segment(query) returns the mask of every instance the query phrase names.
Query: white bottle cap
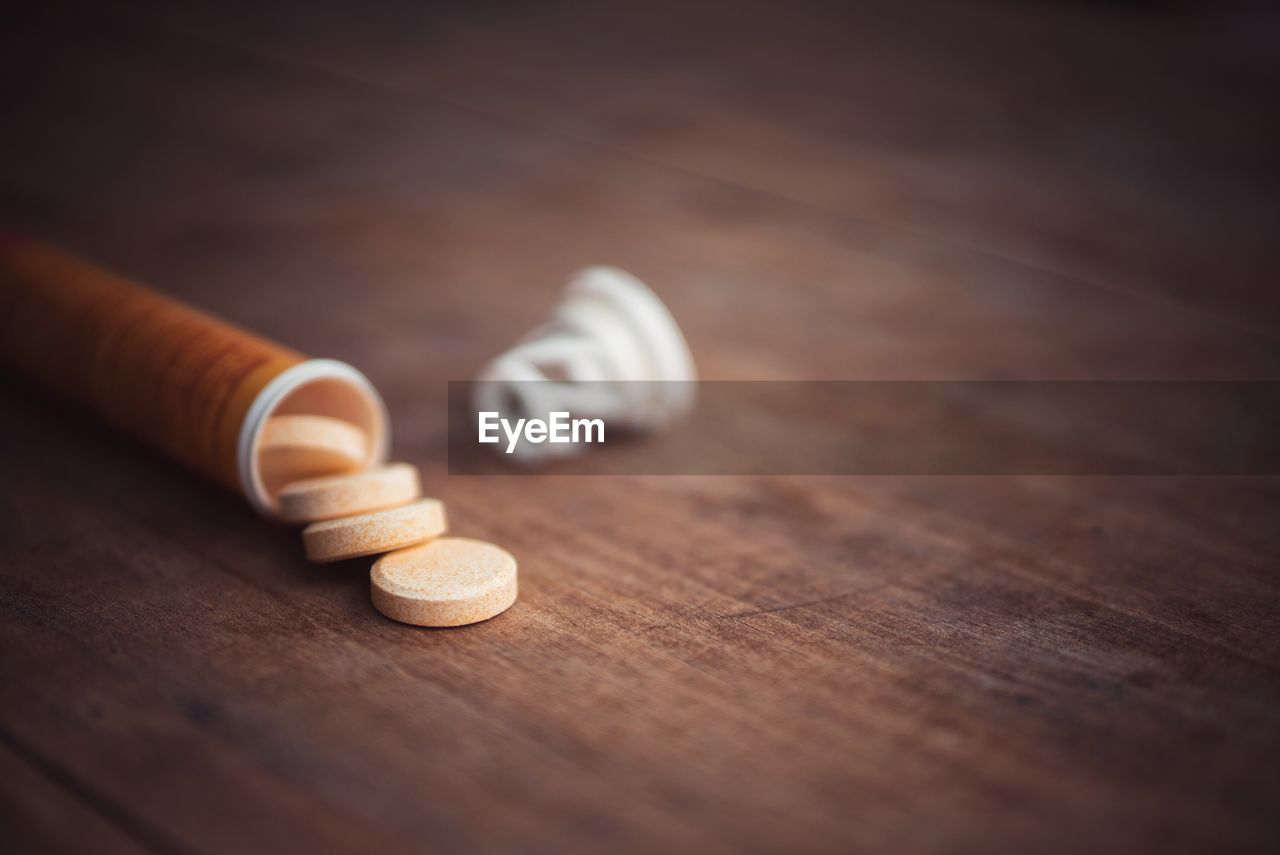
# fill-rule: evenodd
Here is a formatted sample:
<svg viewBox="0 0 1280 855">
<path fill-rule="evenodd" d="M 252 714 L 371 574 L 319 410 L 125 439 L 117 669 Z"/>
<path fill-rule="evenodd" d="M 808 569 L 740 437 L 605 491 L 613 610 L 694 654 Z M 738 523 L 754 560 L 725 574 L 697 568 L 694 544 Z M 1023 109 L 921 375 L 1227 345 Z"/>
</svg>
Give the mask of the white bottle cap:
<svg viewBox="0 0 1280 855">
<path fill-rule="evenodd" d="M 549 321 L 492 361 L 478 374 L 474 397 L 475 410 L 497 412 L 509 419 L 517 408 L 524 415 L 543 417 L 549 412 L 568 411 L 575 417 L 603 419 L 607 425 L 636 432 L 663 428 L 688 412 L 694 403 L 696 372 L 689 349 L 675 320 L 660 299 L 640 279 L 613 267 L 598 266 L 585 269 L 572 279 Z M 577 444 L 521 443 L 515 453 L 525 461 L 573 453 L 584 447 Z"/>
</svg>

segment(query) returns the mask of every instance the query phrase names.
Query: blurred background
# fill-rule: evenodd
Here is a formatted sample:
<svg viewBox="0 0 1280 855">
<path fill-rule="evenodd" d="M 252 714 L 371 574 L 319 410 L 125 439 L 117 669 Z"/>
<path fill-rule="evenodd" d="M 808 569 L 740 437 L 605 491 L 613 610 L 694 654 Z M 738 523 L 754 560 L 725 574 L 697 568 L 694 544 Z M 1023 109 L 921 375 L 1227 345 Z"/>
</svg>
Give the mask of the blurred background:
<svg viewBox="0 0 1280 855">
<path fill-rule="evenodd" d="M 241 505 L 5 378 L 1 651 L 0 802 L 9 837 L 39 851 L 412 851 L 421 848 L 726 851 L 1260 850 L 1275 844 L 1280 695 L 1278 486 L 1268 478 L 468 478 L 446 476 L 446 381 L 463 380 L 545 317 L 570 273 L 589 263 L 614 263 L 651 283 L 683 326 L 703 377 L 726 380 L 1272 380 L 1280 371 L 1279 13 L 1267 2 L 479 2 L 179 2 L 31 3 L 6 11 L 0 37 L 0 226 L 44 237 L 308 354 L 345 359 L 369 375 L 391 406 L 396 456 L 419 465 L 461 529 L 505 544 L 521 559 L 521 602 L 494 622 L 452 633 L 403 632 L 368 608 L 366 565 L 319 573 L 298 558 L 294 532 L 272 531 Z"/>
<path fill-rule="evenodd" d="M 1258 349 L 1280 321 L 1271 275 L 1276 265 L 1276 16 L 1266 3 L 1044 2 L 510 4 L 388 3 L 32 4 L 10 16 L 3 53 L 6 114 L 0 212 L 10 225 L 49 236 L 270 333 L 274 317 L 311 316 L 291 343 L 308 352 L 341 355 L 350 335 L 394 360 L 406 349 L 437 378 L 462 379 L 542 316 L 570 271 L 595 260 L 616 263 L 653 283 L 686 327 L 704 375 L 717 378 L 1061 377 L 1219 377 L 1275 367 Z M 382 341 L 372 346 L 350 320 L 354 290 Z"/>
</svg>

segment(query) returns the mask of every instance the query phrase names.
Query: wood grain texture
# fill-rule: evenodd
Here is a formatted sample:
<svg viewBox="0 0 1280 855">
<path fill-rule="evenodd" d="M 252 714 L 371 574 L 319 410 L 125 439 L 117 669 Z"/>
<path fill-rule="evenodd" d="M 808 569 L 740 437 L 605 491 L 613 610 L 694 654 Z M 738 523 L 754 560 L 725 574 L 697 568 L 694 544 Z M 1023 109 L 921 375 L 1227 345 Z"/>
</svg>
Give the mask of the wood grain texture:
<svg viewBox="0 0 1280 855">
<path fill-rule="evenodd" d="M 444 473 L 445 390 L 538 321 L 574 268 L 607 260 L 652 281 L 685 327 L 704 375 L 722 378 L 1269 378 L 1280 370 L 1274 272 L 1274 137 L 1255 110 L 1276 70 L 1250 12 L 1140 11 L 1060 4 L 907 5 L 854 20 L 830 7 L 541 5 L 535 8 L 274 6 L 229 15 L 220 5 L 148 4 L 29 11 L 0 37 L 0 223 L 39 232 L 300 351 L 354 362 L 389 401 L 397 456 L 423 468 L 425 492 L 446 500 L 455 533 L 500 542 L 521 560 L 521 601 L 494 621 L 453 631 L 414 630 L 382 619 L 368 603 L 368 560 L 316 568 L 303 560 L 296 532 L 261 523 L 244 504 L 14 378 L 5 377 L 0 513 L 0 825 L 34 850 L 353 852 L 465 849 L 547 851 L 1263 851 L 1275 844 L 1280 752 L 1280 485 L 1267 478 L 463 478 Z"/>
</svg>

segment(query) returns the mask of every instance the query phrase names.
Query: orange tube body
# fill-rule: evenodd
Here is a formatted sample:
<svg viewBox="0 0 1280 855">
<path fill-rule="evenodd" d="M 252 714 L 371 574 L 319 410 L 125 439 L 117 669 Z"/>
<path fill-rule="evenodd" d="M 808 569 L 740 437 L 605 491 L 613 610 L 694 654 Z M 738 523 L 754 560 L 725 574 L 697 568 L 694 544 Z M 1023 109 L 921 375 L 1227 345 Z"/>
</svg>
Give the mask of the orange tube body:
<svg viewBox="0 0 1280 855">
<path fill-rule="evenodd" d="M 299 354 L 38 241 L 0 235 L 0 361 L 79 402 L 115 426 L 147 442 L 185 464 L 232 488 L 243 488 L 237 466 L 237 442 L 251 404 L 270 380 L 305 358 Z"/>
</svg>

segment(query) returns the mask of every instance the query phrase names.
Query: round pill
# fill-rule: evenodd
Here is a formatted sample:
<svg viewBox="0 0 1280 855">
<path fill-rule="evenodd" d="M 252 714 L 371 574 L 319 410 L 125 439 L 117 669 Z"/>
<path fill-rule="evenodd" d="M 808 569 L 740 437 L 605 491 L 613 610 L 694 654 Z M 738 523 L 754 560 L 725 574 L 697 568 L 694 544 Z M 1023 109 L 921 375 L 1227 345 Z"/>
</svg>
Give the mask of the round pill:
<svg viewBox="0 0 1280 855">
<path fill-rule="evenodd" d="M 436 499 L 426 498 L 399 507 L 331 520 L 312 523 L 303 530 L 304 549 L 309 560 L 320 562 L 326 562 L 371 555 L 421 543 L 441 534 L 447 529 L 443 503 Z"/>
<path fill-rule="evenodd" d="M 517 562 L 510 553 L 492 544 L 467 538 L 443 537 L 424 544 L 394 551 L 377 559 L 371 571 L 371 591 L 374 607 L 385 616 L 404 623 L 433 627 L 459 626 L 492 618 L 510 607 L 517 598 Z"/>
<path fill-rule="evenodd" d="M 311 415 L 284 415 L 270 418 L 263 427 L 259 445 L 259 461 L 263 479 L 271 491 L 296 480 L 354 471 L 364 465 L 368 451 L 368 439 L 366 433 L 354 424 L 330 417 Z"/>
<path fill-rule="evenodd" d="M 277 495 L 280 517 L 287 522 L 311 522 L 330 519 L 400 506 L 419 498 L 421 494 L 420 480 L 417 468 L 407 463 L 394 463 L 361 472 L 345 475 L 331 475 L 291 482 L 282 487 Z"/>
</svg>

